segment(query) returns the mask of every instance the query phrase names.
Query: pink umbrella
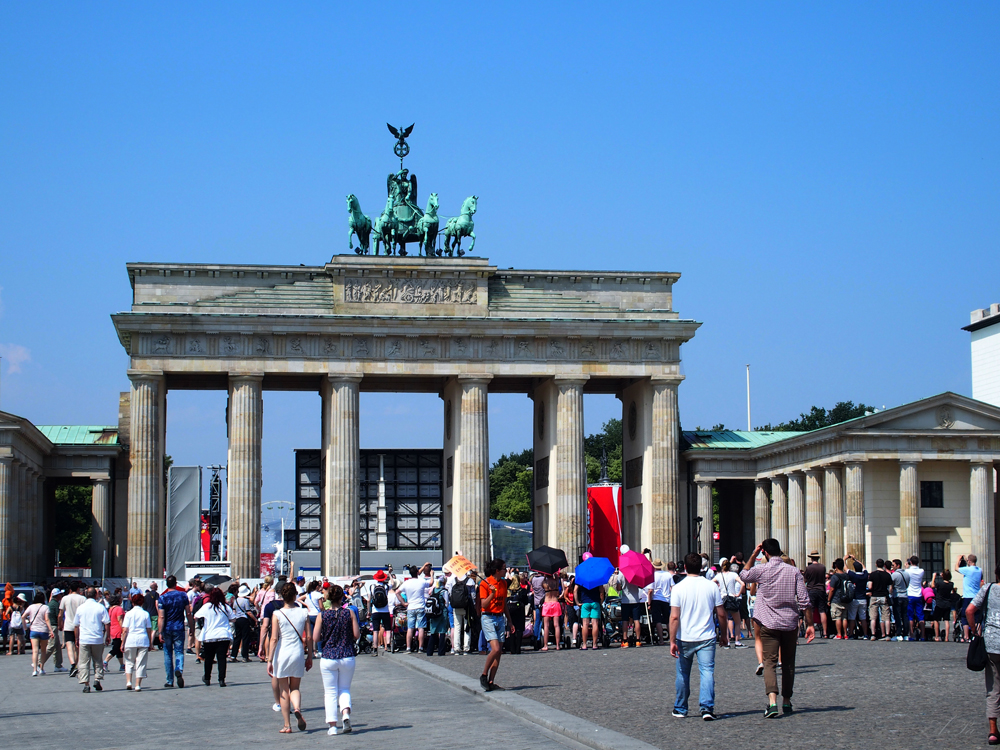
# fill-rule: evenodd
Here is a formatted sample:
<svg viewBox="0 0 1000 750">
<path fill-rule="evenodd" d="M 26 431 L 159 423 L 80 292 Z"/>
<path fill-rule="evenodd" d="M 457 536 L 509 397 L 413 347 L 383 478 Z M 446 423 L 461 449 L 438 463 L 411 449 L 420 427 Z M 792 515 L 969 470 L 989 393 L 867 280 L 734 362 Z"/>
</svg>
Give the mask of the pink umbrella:
<svg viewBox="0 0 1000 750">
<path fill-rule="evenodd" d="M 646 586 L 654 581 L 654 571 L 651 561 L 644 555 L 631 550 L 620 555 L 619 568 L 625 579 L 630 583 L 641 588 Z"/>
</svg>

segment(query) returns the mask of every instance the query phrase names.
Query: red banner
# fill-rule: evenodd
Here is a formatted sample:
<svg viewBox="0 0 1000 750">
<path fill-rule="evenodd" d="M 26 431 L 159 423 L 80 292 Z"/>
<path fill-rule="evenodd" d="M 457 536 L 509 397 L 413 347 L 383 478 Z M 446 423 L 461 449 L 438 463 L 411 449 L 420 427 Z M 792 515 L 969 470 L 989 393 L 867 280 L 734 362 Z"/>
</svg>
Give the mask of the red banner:
<svg viewBox="0 0 1000 750">
<path fill-rule="evenodd" d="M 201 513 L 201 530 L 200 534 L 202 553 L 202 560 L 206 561 L 210 560 L 211 550 L 211 541 L 210 532 L 209 513 Z"/>
<path fill-rule="evenodd" d="M 622 543 L 622 489 L 620 485 L 588 487 L 589 549 L 595 556 L 606 557 L 617 567 L 619 563 L 619 548 Z"/>
<path fill-rule="evenodd" d="M 276 553 L 260 553 L 260 578 L 269 575 L 274 575 L 275 571 Z"/>
</svg>

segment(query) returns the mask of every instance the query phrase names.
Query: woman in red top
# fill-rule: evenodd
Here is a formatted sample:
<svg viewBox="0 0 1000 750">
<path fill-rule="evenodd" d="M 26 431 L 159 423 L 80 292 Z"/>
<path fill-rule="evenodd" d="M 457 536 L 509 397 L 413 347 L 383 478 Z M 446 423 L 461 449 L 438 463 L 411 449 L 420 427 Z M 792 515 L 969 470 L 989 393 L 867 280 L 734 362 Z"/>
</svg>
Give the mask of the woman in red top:
<svg viewBox="0 0 1000 750">
<path fill-rule="evenodd" d="M 494 681 L 502 653 L 502 645 L 506 637 L 507 629 L 506 611 L 507 589 L 507 582 L 503 577 L 506 567 L 505 560 L 495 559 L 485 565 L 486 578 L 481 581 L 479 590 L 482 613 L 481 621 L 482 631 L 490 647 L 480 682 L 485 691 L 502 690 Z"/>
<path fill-rule="evenodd" d="M 120 664 L 119 671 L 125 671 L 124 658 L 124 654 L 122 648 L 122 624 L 125 614 L 123 607 L 121 605 L 121 595 L 115 594 L 111 599 L 111 605 L 109 609 L 110 625 L 111 648 L 104 663 L 104 669 L 107 670 L 108 664 L 111 658 L 117 658 Z"/>
</svg>

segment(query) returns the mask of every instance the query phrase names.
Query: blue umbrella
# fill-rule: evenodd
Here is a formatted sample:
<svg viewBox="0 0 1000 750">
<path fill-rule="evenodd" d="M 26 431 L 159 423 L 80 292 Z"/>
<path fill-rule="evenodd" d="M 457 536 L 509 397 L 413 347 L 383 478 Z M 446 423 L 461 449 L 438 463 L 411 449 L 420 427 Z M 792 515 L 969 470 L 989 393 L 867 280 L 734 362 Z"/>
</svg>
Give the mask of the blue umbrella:
<svg viewBox="0 0 1000 750">
<path fill-rule="evenodd" d="M 614 572 L 614 567 L 608 558 L 600 557 L 590 557 L 575 567 L 575 583 L 584 588 L 593 588 L 607 584 Z"/>
</svg>

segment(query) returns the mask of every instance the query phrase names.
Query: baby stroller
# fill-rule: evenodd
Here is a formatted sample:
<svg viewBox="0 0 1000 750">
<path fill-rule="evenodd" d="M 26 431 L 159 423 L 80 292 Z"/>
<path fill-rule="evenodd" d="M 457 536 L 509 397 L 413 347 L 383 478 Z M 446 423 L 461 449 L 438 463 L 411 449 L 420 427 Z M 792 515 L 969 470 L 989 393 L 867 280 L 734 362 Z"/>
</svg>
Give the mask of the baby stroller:
<svg viewBox="0 0 1000 750">
<path fill-rule="evenodd" d="M 605 597 L 601 607 L 601 617 L 600 630 L 602 634 L 602 646 L 606 648 L 613 643 L 621 644 L 621 634 L 620 630 L 621 618 L 621 602 L 619 597 Z"/>
<path fill-rule="evenodd" d="M 360 624 L 360 634 L 356 644 L 356 651 L 358 655 L 363 654 L 371 654 L 374 650 L 374 655 L 377 656 L 377 649 L 373 648 L 373 635 L 368 622 Z"/>
<path fill-rule="evenodd" d="M 392 623 L 393 627 L 391 641 L 391 650 L 394 652 L 405 650 L 406 645 L 405 642 L 407 626 L 407 608 L 405 604 L 399 604 L 393 610 Z"/>
</svg>

